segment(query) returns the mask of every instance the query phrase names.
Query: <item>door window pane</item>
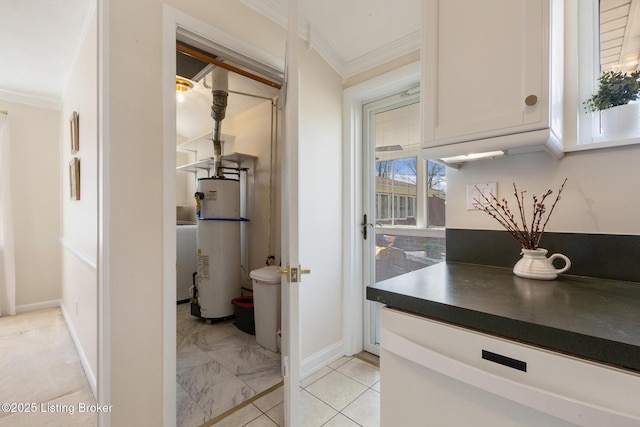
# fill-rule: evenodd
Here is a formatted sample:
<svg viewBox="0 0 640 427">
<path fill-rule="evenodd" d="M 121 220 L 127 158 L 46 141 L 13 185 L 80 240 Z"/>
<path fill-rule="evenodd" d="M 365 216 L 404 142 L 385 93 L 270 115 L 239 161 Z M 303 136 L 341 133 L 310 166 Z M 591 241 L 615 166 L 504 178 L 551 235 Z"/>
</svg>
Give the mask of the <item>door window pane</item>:
<svg viewBox="0 0 640 427">
<path fill-rule="evenodd" d="M 374 111 L 371 115 L 367 115 L 373 122 L 372 130 L 375 143 L 375 164 L 374 168 L 376 253 L 375 260 L 375 282 L 379 281 L 444 261 L 445 246 L 444 232 L 445 218 L 446 172 L 444 166 L 420 158 L 420 109 L 418 100 L 409 103 L 404 99 L 400 99 L 400 103 Z M 430 228 L 440 231 L 426 232 Z"/>
<path fill-rule="evenodd" d="M 446 185 L 446 175 L 445 166 L 436 162 L 428 161 L 427 166 L 427 211 L 427 227 L 445 227 L 445 207 Z"/>
</svg>

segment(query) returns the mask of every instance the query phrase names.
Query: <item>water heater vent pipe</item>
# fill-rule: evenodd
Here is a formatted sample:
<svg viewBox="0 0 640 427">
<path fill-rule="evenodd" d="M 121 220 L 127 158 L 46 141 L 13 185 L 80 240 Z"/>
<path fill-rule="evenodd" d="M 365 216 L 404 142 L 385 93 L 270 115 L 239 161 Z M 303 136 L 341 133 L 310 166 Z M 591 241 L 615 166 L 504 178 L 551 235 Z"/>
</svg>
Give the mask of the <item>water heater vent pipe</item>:
<svg viewBox="0 0 640 427">
<path fill-rule="evenodd" d="M 228 94 L 228 71 L 217 66 L 212 73 L 212 99 L 211 115 L 214 121 L 213 125 L 212 136 L 214 148 L 214 158 L 215 176 L 220 177 L 224 175 L 222 164 L 221 126 L 221 122 L 225 117 Z"/>
</svg>

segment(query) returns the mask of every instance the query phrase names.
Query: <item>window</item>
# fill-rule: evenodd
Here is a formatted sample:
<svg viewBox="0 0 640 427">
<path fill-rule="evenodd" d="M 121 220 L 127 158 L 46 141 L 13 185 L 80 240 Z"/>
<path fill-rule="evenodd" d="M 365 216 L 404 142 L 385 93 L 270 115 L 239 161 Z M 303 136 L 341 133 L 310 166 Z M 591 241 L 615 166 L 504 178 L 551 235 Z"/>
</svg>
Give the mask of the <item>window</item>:
<svg viewBox="0 0 640 427">
<path fill-rule="evenodd" d="M 568 3 L 566 24 L 570 30 L 572 22 L 577 22 L 577 29 L 574 34 L 577 43 L 575 52 L 569 48 L 565 55 L 566 59 L 565 64 L 569 70 L 574 69 L 578 75 L 579 89 L 577 96 L 570 94 L 566 96 L 568 102 L 577 104 L 579 112 L 578 117 L 578 134 L 576 138 L 580 147 L 569 147 L 569 151 L 573 149 L 605 147 L 609 146 L 640 143 L 640 129 L 636 126 L 635 131 L 625 134 L 608 134 L 603 128 L 611 111 L 605 112 L 586 113 L 583 103 L 598 91 L 598 80 L 602 73 L 609 71 L 617 71 L 628 73 L 639 69 L 640 59 L 640 20 L 636 18 L 640 15 L 640 7 L 637 0 L 581 0 L 575 3 Z M 578 58 L 577 63 L 572 63 L 572 58 Z M 568 143 L 572 144 L 570 135 Z M 578 19 L 573 21 L 573 16 Z M 570 133 L 570 122 L 568 128 Z"/>
<path fill-rule="evenodd" d="M 378 216 L 378 224 L 393 225 L 416 225 L 415 207 L 412 210 L 412 214 L 409 216 L 408 207 L 411 200 L 411 206 L 415 206 L 415 201 L 417 197 L 417 157 L 413 157 L 384 161 L 377 161 L 375 171 L 375 186 L 376 198 L 380 197 L 393 202 L 389 209 L 394 215 Z"/>
</svg>

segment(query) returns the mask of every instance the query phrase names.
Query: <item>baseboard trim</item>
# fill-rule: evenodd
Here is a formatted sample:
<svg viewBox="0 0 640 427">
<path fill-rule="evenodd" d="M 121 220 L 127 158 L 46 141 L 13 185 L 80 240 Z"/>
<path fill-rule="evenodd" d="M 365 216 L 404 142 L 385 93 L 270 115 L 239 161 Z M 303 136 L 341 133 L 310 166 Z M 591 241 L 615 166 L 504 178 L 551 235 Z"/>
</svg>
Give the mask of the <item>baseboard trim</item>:
<svg viewBox="0 0 640 427">
<path fill-rule="evenodd" d="M 35 303 L 27 304 L 16 306 L 16 314 L 31 312 L 45 309 L 54 308 L 60 307 L 61 302 L 58 298 L 57 300 L 44 301 Z"/>
<path fill-rule="evenodd" d="M 300 378 L 303 379 L 344 356 L 344 345 L 343 341 L 340 341 L 303 360 L 301 366 Z"/>
<path fill-rule="evenodd" d="M 60 308 L 62 312 L 66 324 L 77 352 L 87 379 L 91 388 L 93 395 L 97 400 L 97 383 L 95 375 L 92 370 L 82 346 L 74 326 L 68 313 L 63 304 L 60 304 Z"/>
</svg>

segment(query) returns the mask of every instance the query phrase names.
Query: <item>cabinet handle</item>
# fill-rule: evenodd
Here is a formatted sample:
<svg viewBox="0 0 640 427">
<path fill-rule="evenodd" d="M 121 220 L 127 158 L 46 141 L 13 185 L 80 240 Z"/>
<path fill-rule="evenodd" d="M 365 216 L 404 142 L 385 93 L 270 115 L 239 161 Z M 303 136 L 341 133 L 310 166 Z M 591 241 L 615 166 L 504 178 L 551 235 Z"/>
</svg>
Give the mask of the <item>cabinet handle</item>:
<svg viewBox="0 0 640 427">
<path fill-rule="evenodd" d="M 500 364 L 504 366 L 519 370 L 525 372 L 527 371 L 527 364 L 526 362 L 515 359 L 502 355 L 482 349 L 482 358 L 489 361 Z"/>
<path fill-rule="evenodd" d="M 536 104 L 538 99 L 536 95 L 530 95 L 525 98 L 525 104 L 528 106 L 532 106 Z"/>
</svg>

